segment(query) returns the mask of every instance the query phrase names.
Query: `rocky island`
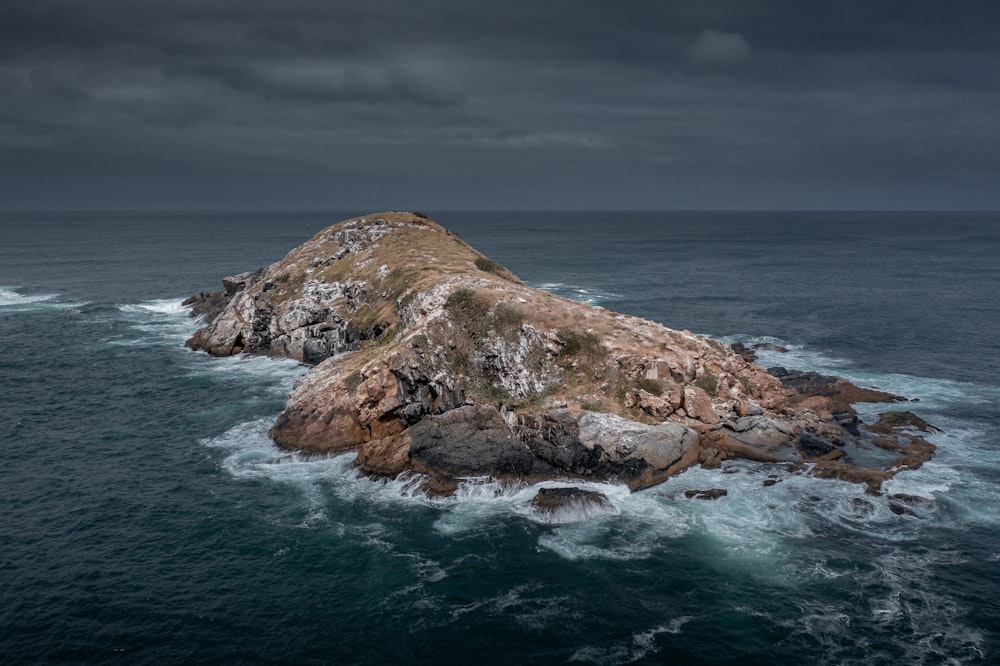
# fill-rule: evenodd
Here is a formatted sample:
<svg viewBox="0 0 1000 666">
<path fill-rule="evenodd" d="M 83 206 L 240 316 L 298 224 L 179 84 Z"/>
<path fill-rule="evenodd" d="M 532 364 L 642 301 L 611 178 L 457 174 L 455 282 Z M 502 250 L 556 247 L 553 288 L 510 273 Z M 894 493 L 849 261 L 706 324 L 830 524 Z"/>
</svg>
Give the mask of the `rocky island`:
<svg viewBox="0 0 1000 666">
<path fill-rule="evenodd" d="M 417 474 L 428 494 L 451 494 L 465 478 L 488 477 L 519 484 L 553 479 L 622 482 L 634 490 L 652 486 L 693 465 L 716 466 L 734 457 L 790 466 L 812 474 L 867 484 L 872 493 L 898 471 L 919 467 L 935 449 L 922 435 L 932 428 L 911 412 L 889 412 L 870 425 L 860 421 L 853 402 L 895 402 L 902 398 L 815 373 L 756 367 L 752 350 L 567 299 L 531 287 L 422 214 L 387 212 L 351 219 L 325 229 L 269 267 L 223 279 L 224 291 L 204 292 L 185 301 L 204 324 L 187 343 L 212 355 L 255 354 L 288 357 L 312 366 L 296 383 L 270 434 L 279 447 L 310 452 L 357 452 L 355 467 L 375 479 Z M 583 492 L 549 493 L 541 502 L 579 499 Z M 719 495 L 708 491 L 691 495 L 703 500 Z"/>
</svg>

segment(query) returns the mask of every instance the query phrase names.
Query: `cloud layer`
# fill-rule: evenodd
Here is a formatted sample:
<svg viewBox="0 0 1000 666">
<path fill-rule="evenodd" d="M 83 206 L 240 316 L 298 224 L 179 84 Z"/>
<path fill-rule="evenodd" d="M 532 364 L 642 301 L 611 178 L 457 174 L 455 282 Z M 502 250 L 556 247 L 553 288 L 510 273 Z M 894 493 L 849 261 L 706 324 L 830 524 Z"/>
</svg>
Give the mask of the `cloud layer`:
<svg viewBox="0 0 1000 666">
<path fill-rule="evenodd" d="M 453 1 L 344 3 L 321 0 L 143 0 L 6 0 L 0 7 L 0 208 L 40 207 L 587 208 L 1000 208 L 1000 46 L 1000 5 L 994 2 L 867 1 L 826 3 L 785 0 L 720 0 L 698 3 L 632 2 L 619 6 L 588 0 L 475 4 Z"/>
<path fill-rule="evenodd" d="M 725 69 L 737 67 L 747 64 L 751 57 L 749 45 L 743 35 L 706 28 L 701 31 L 691 47 L 690 58 L 693 65 L 698 68 L 718 68 Z"/>
</svg>

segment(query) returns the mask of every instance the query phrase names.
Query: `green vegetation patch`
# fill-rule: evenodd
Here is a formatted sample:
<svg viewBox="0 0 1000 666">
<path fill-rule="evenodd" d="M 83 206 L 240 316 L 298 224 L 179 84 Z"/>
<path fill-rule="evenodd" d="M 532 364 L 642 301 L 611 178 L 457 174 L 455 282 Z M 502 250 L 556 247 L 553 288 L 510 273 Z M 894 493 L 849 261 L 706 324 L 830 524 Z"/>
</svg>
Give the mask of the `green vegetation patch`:
<svg viewBox="0 0 1000 666">
<path fill-rule="evenodd" d="M 561 329 L 555 334 L 562 347 L 559 353 L 560 358 L 568 359 L 576 357 L 584 357 L 590 359 L 597 359 L 603 356 L 604 351 L 596 335 L 588 331 L 583 331 L 568 329 Z"/>
<path fill-rule="evenodd" d="M 663 393 L 663 385 L 657 380 L 645 378 L 641 378 L 636 383 L 637 388 L 645 391 L 655 396 L 661 396 Z"/>
<path fill-rule="evenodd" d="M 507 388 L 498 382 L 484 378 L 480 378 L 473 382 L 472 386 L 470 387 L 472 392 L 488 402 L 495 403 L 499 405 L 511 402 L 511 395 Z"/>
<path fill-rule="evenodd" d="M 491 328 L 490 316 L 491 304 L 486 297 L 468 288 L 460 288 L 450 294 L 444 305 L 445 308 L 458 325 L 466 332 L 472 341 L 477 343 L 485 337 Z"/>
<path fill-rule="evenodd" d="M 501 275 L 504 271 L 503 267 L 498 263 L 483 256 L 479 256 L 475 260 L 476 267 L 483 271 L 499 275 Z"/>
<path fill-rule="evenodd" d="M 706 369 L 702 375 L 694 380 L 693 385 L 703 390 L 711 396 L 715 396 L 718 388 L 718 377 L 710 371 Z"/>
<path fill-rule="evenodd" d="M 503 335 L 507 335 L 518 332 L 523 324 L 524 318 L 520 310 L 515 306 L 508 303 L 498 303 L 494 310 L 494 321 L 496 330 Z"/>
<path fill-rule="evenodd" d="M 355 371 L 349 375 L 344 381 L 346 389 L 350 395 L 354 395 L 356 392 L 362 381 L 360 371 Z"/>
</svg>

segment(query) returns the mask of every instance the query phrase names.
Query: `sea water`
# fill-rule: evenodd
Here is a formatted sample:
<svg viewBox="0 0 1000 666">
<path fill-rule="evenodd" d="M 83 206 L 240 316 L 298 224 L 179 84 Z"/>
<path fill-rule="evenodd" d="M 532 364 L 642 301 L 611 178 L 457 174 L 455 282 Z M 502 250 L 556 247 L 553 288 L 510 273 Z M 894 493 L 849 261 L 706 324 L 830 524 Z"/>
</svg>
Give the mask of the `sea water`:
<svg viewBox="0 0 1000 666">
<path fill-rule="evenodd" d="M 768 342 L 790 350 L 762 352 L 760 364 L 829 372 L 920 401 L 901 405 L 860 406 L 866 417 L 885 409 L 911 409 L 940 428 L 935 459 L 886 483 L 886 491 L 923 497 L 908 516 L 893 513 L 886 498 L 866 495 L 862 486 L 734 461 L 717 470 L 692 469 L 657 487 L 634 493 L 616 484 L 584 484 L 607 495 L 611 509 L 549 517 L 530 510 L 535 488 L 502 487 L 486 479 L 469 481 L 452 499 L 429 499 L 411 478 L 378 483 L 353 474 L 350 455 L 317 458 L 278 451 L 266 434 L 302 366 L 288 360 L 210 357 L 182 346 L 196 326 L 180 303 L 189 294 L 219 287 L 221 277 L 268 264 L 347 213 L 2 214 L 0 224 L 0 653 L 4 663 L 232 663 L 623 664 L 976 664 L 1000 660 L 1000 300 L 1000 214 L 827 213 L 441 213 L 435 218 L 536 287 L 728 341 Z M 727 488 L 719 501 L 686 500 L 684 489 Z"/>
</svg>

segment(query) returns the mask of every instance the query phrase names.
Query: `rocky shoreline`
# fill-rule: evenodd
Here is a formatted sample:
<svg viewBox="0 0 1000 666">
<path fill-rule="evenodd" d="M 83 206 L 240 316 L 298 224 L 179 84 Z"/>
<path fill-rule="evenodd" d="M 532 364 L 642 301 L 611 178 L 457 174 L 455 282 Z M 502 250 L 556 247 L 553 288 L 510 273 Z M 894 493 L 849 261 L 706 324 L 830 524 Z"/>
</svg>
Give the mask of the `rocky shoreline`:
<svg viewBox="0 0 1000 666">
<path fill-rule="evenodd" d="M 923 436 L 933 428 L 909 412 L 889 412 L 872 424 L 862 423 L 852 405 L 858 402 L 900 402 L 903 398 L 815 373 L 756 367 L 752 350 L 573 301 L 526 286 L 518 278 L 421 214 L 382 213 L 349 220 L 325 229 L 269 267 L 223 279 L 223 291 L 201 293 L 185 301 L 204 324 L 187 343 L 191 348 L 222 356 L 245 353 L 289 357 L 313 366 L 297 383 L 269 435 L 283 448 L 313 452 L 357 452 L 356 468 L 375 479 L 417 474 L 428 494 L 450 494 L 469 477 L 490 477 L 513 483 L 564 480 L 623 482 L 634 490 L 652 486 L 695 464 L 711 467 L 736 458 L 787 465 L 812 474 L 863 483 L 874 493 L 898 471 L 919 467 L 935 449 Z M 549 512 L 561 502 L 601 501 L 581 493 L 549 493 L 539 501 Z"/>
</svg>

